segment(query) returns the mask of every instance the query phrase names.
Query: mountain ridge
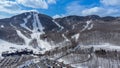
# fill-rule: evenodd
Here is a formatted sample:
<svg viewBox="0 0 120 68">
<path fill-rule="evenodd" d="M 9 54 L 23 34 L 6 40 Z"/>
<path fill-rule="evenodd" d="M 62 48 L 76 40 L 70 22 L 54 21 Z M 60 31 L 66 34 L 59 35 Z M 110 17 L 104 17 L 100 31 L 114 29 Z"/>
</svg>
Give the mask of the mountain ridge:
<svg viewBox="0 0 120 68">
<path fill-rule="evenodd" d="M 17 68 L 40 68 L 38 67 L 47 68 L 53 66 L 56 68 L 66 67 L 68 68 L 89 67 L 94 68 L 101 66 L 104 68 L 114 67 L 119 66 L 119 60 L 120 54 L 119 56 L 120 48 L 120 22 L 120 18 L 118 17 L 109 17 L 111 16 L 105 17 L 101 17 L 96 15 L 82 16 L 69 16 L 61 18 L 53 19 L 52 17 L 34 12 L 26 12 L 28 13 L 23 13 L 12 17 L 4 19 L 0 19 L 0 54 L 0 67 L 4 68 L 8 67 Z M 111 63 L 106 63 L 109 62 Z M 117 62 L 118 64 L 115 63 Z"/>
<path fill-rule="evenodd" d="M 61 18 L 53 19 L 52 17 L 42 14 L 40 14 L 36 12 L 27 12 L 25 13 L 24 13 L 14 16 L 10 18 L 4 19 L 0 19 L 0 39 L 14 44 L 21 45 L 26 45 L 31 47 L 39 50 L 44 49 L 46 49 L 44 45 L 47 45 L 49 50 L 53 44 L 53 48 L 54 47 L 62 45 L 67 45 L 65 44 L 72 42 L 69 40 L 76 38 L 79 40 L 79 44 L 86 45 L 91 45 L 103 43 L 110 43 L 115 45 L 119 45 L 120 43 L 116 41 L 113 41 L 115 40 L 119 40 L 119 38 L 113 37 L 110 36 L 115 36 L 117 33 L 119 36 L 120 28 L 120 23 L 119 17 L 113 17 L 109 16 L 105 17 L 101 17 L 97 15 L 79 16 L 74 15 Z M 102 37 L 103 34 L 106 38 Z M 108 27 L 113 27 L 111 28 L 106 28 Z M 89 39 L 93 38 L 92 39 L 92 40 Z M 111 40 L 113 38 L 114 40 Z M 108 35 L 109 37 L 106 36 Z M 90 35 L 92 36 L 89 36 Z M 99 39 L 96 39 L 97 38 Z M 105 41 L 102 41 L 103 40 Z"/>
</svg>

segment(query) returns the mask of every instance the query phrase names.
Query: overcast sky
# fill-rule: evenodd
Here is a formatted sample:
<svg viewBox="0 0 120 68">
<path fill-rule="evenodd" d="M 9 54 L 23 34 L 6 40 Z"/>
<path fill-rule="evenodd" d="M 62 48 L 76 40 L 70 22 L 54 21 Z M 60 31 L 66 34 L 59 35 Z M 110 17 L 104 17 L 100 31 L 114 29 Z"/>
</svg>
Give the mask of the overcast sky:
<svg viewBox="0 0 120 68">
<path fill-rule="evenodd" d="M 108 16 L 120 16 L 120 0 L 0 0 L 0 18 L 4 18 L 13 16 L 14 15 L 29 11 L 36 11 L 40 13 L 46 14 L 53 17 L 57 17 L 69 15 L 81 15 L 79 16 L 87 15 L 91 15 L 95 14 L 93 15 Z"/>
</svg>

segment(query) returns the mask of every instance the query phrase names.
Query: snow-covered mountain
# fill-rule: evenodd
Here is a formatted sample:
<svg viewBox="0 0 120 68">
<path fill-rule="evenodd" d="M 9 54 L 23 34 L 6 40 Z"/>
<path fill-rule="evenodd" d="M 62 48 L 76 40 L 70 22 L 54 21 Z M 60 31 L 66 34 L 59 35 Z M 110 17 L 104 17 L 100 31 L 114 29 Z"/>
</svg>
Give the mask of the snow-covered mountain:
<svg viewBox="0 0 120 68">
<path fill-rule="evenodd" d="M 42 39 L 41 36 L 42 35 L 46 34 L 48 32 L 56 30 L 59 27 L 51 20 L 54 20 L 50 17 L 42 14 L 39 14 L 35 12 L 27 12 L 22 14 L 9 18 L 5 19 L 1 19 L 0 22 L 0 32 L 1 46 L 4 46 L 9 48 L 12 47 L 16 48 L 17 46 L 18 44 L 18 47 L 29 47 L 35 49 L 41 50 L 42 49 L 48 49 L 46 48 L 50 49 L 51 48 L 49 43 L 48 43 L 46 39 Z M 16 45 L 16 46 L 13 46 L 13 44 Z M 11 45 L 6 44 L 9 43 Z M 5 42 L 6 42 L 8 43 L 4 43 Z"/>
<path fill-rule="evenodd" d="M 57 60 L 59 62 L 56 62 L 59 65 L 61 61 L 65 61 L 66 64 L 71 64 L 70 68 L 72 64 L 73 67 L 77 66 L 71 62 L 70 57 L 73 58 L 73 56 L 76 56 L 75 60 L 79 60 L 83 59 L 88 62 L 81 64 L 81 67 L 83 64 L 83 67 L 88 64 L 90 64 L 90 61 L 94 63 L 98 60 L 103 60 L 103 57 L 104 56 L 99 56 L 101 53 L 101 49 L 104 49 L 110 51 L 112 54 L 114 50 L 119 51 L 120 51 L 120 25 L 120 18 L 118 17 L 109 17 L 111 16 L 104 17 L 100 17 L 96 15 L 82 16 L 69 16 L 61 18 L 53 19 L 52 17 L 42 14 L 35 12 L 27 12 L 12 17 L 10 18 L 0 19 L 0 52 L 1 58 L 4 57 L 10 58 L 9 60 L 11 60 L 11 59 L 10 55 L 11 56 L 19 55 L 19 63 L 25 62 L 23 65 L 19 64 L 14 66 L 11 68 L 16 68 L 15 66 L 18 66 L 18 68 L 21 68 L 27 65 L 29 66 L 29 65 L 33 64 L 40 62 L 40 63 L 34 66 L 38 66 L 40 65 L 47 66 L 46 64 L 48 64 L 47 61 L 51 61 L 54 59 L 55 62 Z M 22 55 L 29 56 L 28 60 L 20 60 L 21 56 Z M 37 58 L 37 62 L 35 57 L 36 55 L 40 57 L 40 59 Z M 98 62 L 98 66 L 102 65 L 102 62 Z M 93 56 L 94 59 L 90 60 L 91 58 L 89 57 Z M 78 55 L 75 53 L 79 53 L 83 56 Z M 105 58 L 107 63 L 109 61 L 108 59 Z M 6 58 L 4 60 L 0 60 L 2 63 L 2 61 L 6 61 Z M 95 53 L 95 55 L 91 54 L 89 53 Z M 44 64 L 42 64 L 41 63 L 43 60 Z M 48 60 L 46 60 L 46 55 L 47 57 Z M 74 55 L 70 54 L 72 53 L 74 54 L 76 55 Z M 84 58 L 88 58 L 88 60 L 87 60 Z M 102 51 L 103 54 L 105 52 L 103 51 Z M 66 66 L 68 65 L 62 64 Z M 50 63 L 53 65 L 55 64 Z M 83 55 L 84 54 L 85 52 L 85 55 Z M 100 57 L 99 59 L 98 56 Z M 112 58 L 114 61 L 113 57 Z M 80 62 L 81 63 L 84 61 Z M 101 67 L 102 68 L 105 66 Z M 118 68 L 120 67 L 115 67 Z"/>
</svg>

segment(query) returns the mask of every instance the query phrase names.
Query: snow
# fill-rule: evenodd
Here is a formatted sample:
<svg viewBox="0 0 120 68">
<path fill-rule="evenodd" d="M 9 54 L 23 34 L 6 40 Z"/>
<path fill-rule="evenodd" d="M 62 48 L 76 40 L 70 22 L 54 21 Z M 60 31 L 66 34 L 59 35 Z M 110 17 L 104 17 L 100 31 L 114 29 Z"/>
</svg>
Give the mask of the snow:
<svg viewBox="0 0 120 68">
<path fill-rule="evenodd" d="M 32 47 L 33 46 L 25 45 L 19 45 L 8 42 L 0 39 L 0 58 L 1 56 L 2 58 L 1 54 L 4 52 L 8 51 L 9 53 L 17 51 L 20 51 L 27 48 L 27 49 L 34 50 L 32 51 L 36 54 L 43 53 L 47 50 L 48 47 L 48 51 L 51 47 L 47 46 L 47 44 L 45 44 L 42 40 L 42 45 L 44 45 L 44 48 L 47 48 L 41 51 L 39 51 L 39 50 Z M 11 47 L 12 47 L 12 48 L 11 49 Z"/>
<path fill-rule="evenodd" d="M 29 44 L 31 40 L 27 38 L 24 34 L 20 33 L 22 32 L 18 30 L 16 30 L 17 33 L 19 37 L 20 37 L 25 41 L 25 45 L 29 45 Z"/>
<path fill-rule="evenodd" d="M 79 38 L 80 34 L 79 33 L 74 35 L 73 34 L 72 38 L 75 38 L 76 42 Z"/>
<path fill-rule="evenodd" d="M 73 24 L 72 29 L 75 29 L 75 25 L 74 26 Z"/>
<path fill-rule="evenodd" d="M 114 45 L 114 44 L 110 44 L 110 43 L 103 43 L 99 45 L 87 45 L 85 46 L 85 45 L 79 45 L 75 48 L 76 49 L 76 48 L 83 48 L 84 49 L 84 48 L 90 48 L 90 47 L 94 47 L 94 50 L 105 49 L 105 50 L 111 50 L 112 52 L 114 50 L 120 51 L 120 46 Z M 106 66 L 107 62 L 110 62 L 110 60 L 107 59 L 103 59 L 103 58 L 95 58 L 95 57 L 91 60 L 89 62 L 84 62 L 84 63 L 76 63 L 76 64 L 71 64 L 71 66 L 76 68 L 90 68 L 87 66 L 89 64 L 93 65 L 94 64 L 96 63 L 96 61 L 99 63 L 100 63 L 100 65 L 102 65 L 105 64 Z M 63 62 L 64 64 L 69 64 L 71 62 L 67 61 L 67 59 L 66 58 L 60 58 L 60 59 L 58 59 L 59 62 Z M 117 63 L 116 60 L 114 60 L 115 61 L 110 63 L 110 65 L 112 64 L 112 65 L 114 65 L 115 68 L 115 62 Z M 99 68 L 104 68 L 104 67 L 99 66 Z M 90 55 L 88 55 L 88 58 L 90 57 Z M 105 62 L 106 60 L 107 62 Z M 103 59 L 103 60 L 100 59 Z M 102 61 L 102 64 L 101 64 Z M 97 60 L 96 60 L 97 59 Z M 96 61 L 95 61 L 96 60 Z M 103 60 L 104 60 L 104 61 Z M 113 60 L 112 60 L 113 61 Z M 94 63 L 93 62 L 94 62 Z"/>
<path fill-rule="evenodd" d="M 37 13 L 34 13 L 33 16 L 34 20 L 33 21 L 33 25 L 32 23 L 33 27 L 33 30 L 32 30 L 25 25 L 30 22 L 28 22 L 28 19 L 30 19 L 32 15 L 26 16 L 28 17 L 23 19 L 24 21 L 24 23 L 20 24 L 20 26 L 32 32 L 31 35 L 30 33 L 31 38 L 29 38 L 22 33 L 23 32 L 19 30 L 16 28 L 18 27 L 13 26 L 15 25 L 9 24 L 16 29 L 17 29 L 17 30 L 16 31 L 17 35 L 25 41 L 25 44 L 21 45 L 14 44 L 0 39 L 0 50 L 1 48 L 0 53 L 0 57 L 3 57 L 1 55 L 2 53 L 7 51 L 11 53 L 12 52 L 19 51 L 23 50 L 27 48 L 28 49 L 33 50 L 33 52 L 37 54 L 41 53 L 45 53 L 44 52 L 53 48 L 55 47 L 53 46 L 51 46 L 51 44 L 45 40 L 40 39 L 40 36 L 45 33 L 44 32 L 43 30 L 44 28 L 41 23 L 39 19 L 39 17 Z M 37 48 L 33 48 L 30 44 L 30 41 L 31 43 L 33 39 L 36 39 L 38 44 L 38 47 Z M 0 27 L 4 27 L 2 24 Z M 38 31 L 39 28 L 40 31 Z M 40 50 L 41 49 L 43 50 Z"/>
<path fill-rule="evenodd" d="M 65 59 L 60 58 L 60 59 L 57 61 L 62 62 L 65 64 L 70 64 L 70 62 Z M 86 68 L 88 67 L 84 67 L 79 64 L 78 65 L 76 64 L 71 64 L 72 67 L 77 68 Z"/>
<path fill-rule="evenodd" d="M 23 64 L 17 67 L 18 68 L 24 68 L 25 66 L 29 66 L 35 62 L 33 60 L 29 60 L 27 61 Z"/>
<path fill-rule="evenodd" d="M 65 41 L 69 41 L 69 40 L 63 33 L 62 36 L 65 40 Z"/>
<path fill-rule="evenodd" d="M 84 48 L 89 47 L 87 48 L 91 47 L 94 47 L 94 50 L 104 49 L 107 50 L 111 50 L 111 51 L 115 50 L 120 51 L 120 46 L 118 45 L 116 45 L 108 43 L 103 43 L 99 45 L 85 45 L 87 46 L 83 45 L 80 45 L 81 49 L 83 47 Z"/>
<path fill-rule="evenodd" d="M 38 47 L 44 49 L 40 52 L 44 53 L 46 50 L 50 50 L 51 48 L 50 42 L 49 44 L 46 40 L 44 40 L 40 39 L 40 36 L 45 33 L 43 31 L 44 28 L 41 23 L 39 19 L 38 14 L 34 14 L 34 18 L 33 27 L 33 33 L 31 35 L 31 39 L 36 39 L 38 44 Z M 38 30 L 39 28 L 40 32 Z"/>
<path fill-rule="evenodd" d="M 91 24 L 89 28 L 88 26 L 88 30 L 92 29 L 93 28 L 93 24 Z"/>
<path fill-rule="evenodd" d="M 26 19 L 23 20 L 25 21 L 24 25 L 24 27 L 22 23 L 22 26 L 29 30 L 33 32 L 30 34 L 31 38 L 27 38 L 21 31 L 17 30 L 16 31 L 19 37 L 21 37 L 25 42 L 25 46 L 31 47 L 30 44 L 31 41 L 32 43 L 32 40 L 36 39 L 38 44 L 37 51 L 38 49 L 37 53 L 36 51 L 37 54 L 39 50 L 39 53 L 40 52 L 43 53 L 47 50 L 50 50 L 51 48 L 55 48 L 51 46 L 50 43 L 45 40 L 40 39 L 40 36 L 45 33 L 44 32 L 43 30 L 44 28 L 41 23 L 39 19 L 38 14 L 34 13 L 33 16 L 34 20 L 33 21 L 33 30 L 31 30 L 25 27 L 26 22 L 27 24 L 27 19 L 31 18 L 30 17 L 29 15 Z M 41 48 L 43 50 L 40 51 Z M 40 31 L 38 31 L 39 28 Z"/>
<path fill-rule="evenodd" d="M 1 25 L 0 27 L 3 28 L 4 28 L 4 25 Z"/>
<path fill-rule="evenodd" d="M 73 67 L 78 68 L 89 68 L 86 66 L 81 66 L 81 64 L 72 64 Z"/>
<path fill-rule="evenodd" d="M 26 25 L 28 21 L 27 21 L 31 16 L 30 14 L 28 17 L 23 19 L 24 21 L 24 23 L 20 24 L 21 26 L 22 27 L 30 31 L 32 30 L 26 26 Z"/>
<path fill-rule="evenodd" d="M 41 39 L 40 40 L 40 35 L 43 33 L 38 32 L 36 33 L 32 33 L 31 36 L 32 39 L 36 39 L 39 47 L 43 49 L 42 51 L 43 53 L 47 50 L 49 50 L 53 47 L 50 45 L 51 44 L 46 41 Z"/>
<path fill-rule="evenodd" d="M 23 62 L 25 63 L 17 67 L 18 68 L 24 68 L 26 66 L 30 66 L 32 64 L 36 64 L 40 62 L 39 58 L 35 58 L 37 59 L 32 59 L 25 62 Z M 38 64 L 37 66 L 39 68 L 40 68 Z"/>
<path fill-rule="evenodd" d="M 38 44 L 38 48 L 35 49 L 39 51 L 35 52 L 38 53 L 40 52 L 43 53 L 47 50 L 50 50 L 52 48 L 50 44 L 51 43 L 49 43 L 45 40 L 40 39 L 40 36 L 45 33 L 44 32 L 43 30 L 44 28 L 41 23 L 39 18 L 38 13 L 33 13 L 33 20 L 32 27 L 33 25 L 33 30 L 30 29 L 24 24 L 28 23 L 28 19 L 32 17 L 31 16 L 30 14 L 27 18 L 24 18 L 24 23 L 20 25 L 23 27 L 28 30 L 32 32 L 31 35 L 30 33 L 31 38 L 26 37 L 20 30 L 16 30 L 17 33 L 19 37 L 21 37 L 25 42 L 25 44 L 24 45 L 28 47 L 33 47 L 31 46 L 30 46 L 30 42 L 32 42 L 32 40 L 36 39 Z M 38 31 L 39 30 L 41 31 Z M 43 50 L 40 50 L 41 49 Z"/>
<path fill-rule="evenodd" d="M 59 23 L 54 20 L 51 20 L 60 28 L 61 28 L 61 30 L 65 28 L 59 24 L 57 24 Z"/>
<path fill-rule="evenodd" d="M 14 44 L 0 39 L 0 57 L 3 57 L 1 56 L 2 52 L 6 52 L 6 51 L 10 52 L 14 52 L 18 50 L 20 51 L 21 50 L 26 48 L 32 50 L 36 52 L 37 50 L 29 46 L 21 45 Z M 12 47 L 12 48 L 11 49 L 11 47 Z M 13 50 L 13 48 L 14 48 L 14 49 Z"/>
<path fill-rule="evenodd" d="M 34 63 L 39 63 L 40 61 L 40 59 L 38 58 L 34 59 L 33 60 Z"/>
<path fill-rule="evenodd" d="M 84 27 L 81 31 L 89 30 L 93 28 L 93 24 L 90 23 L 93 21 L 90 20 L 88 21 L 87 21 L 85 26 Z"/>
<path fill-rule="evenodd" d="M 27 38 L 24 34 L 21 33 L 21 31 L 17 30 L 16 31 L 19 37 L 21 37 L 25 42 L 25 46 L 30 47 L 33 47 L 31 46 L 30 46 L 30 42 L 34 39 L 36 39 L 38 44 L 38 49 L 35 50 L 40 50 L 39 48 L 43 49 L 42 50 L 42 51 L 39 52 L 43 53 L 47 50 L 49 50 L 53 47 L 50 45 L 51 44 L 46 41 L 41 39 L 40 38 L 40 34 L 41 36 L 42 32 L 36 32 L 31 34 L 31 39 Z M 37 52 L 38 52 L 39 51 L 37 51 Z"/>
<path fill-rule="evenodd" d="M 39 19 L 38 14 L 34 14 L 34 18 L 33 27 L 33 32 L 37 32 L 38 30 L 39 29 L 42 33 L 44 28 L 42 25 Z"/>
<path fill-rule="evenodd" d="M 57 61 L 62 62 L 65 64 L 69 64 L 70 62 L 65 61 L 65 60 L 61 58 Z"/>
<path fill-rule="evenodd" d="M 39 17 L 37 13 L 34 13 L 33 16 L 34 19 L 32 20 L 34 20 L 33 23 L 32 27 L 33 25 L 33 30 L 32 30 L 25 25 L 28 23 L 29 23 L 28 20 L 29 18 L 30 20 L 31 16 L 30 14 L 27 18 L 22 19 L 24 20 L 24 23 L 20 24 L 21 26 L 22 27 L 32 32 L 37 32 L 38 30 L 38 29 L 42 32 L 44 28 L 41 23 L 39 19 Z"/>
</svg>

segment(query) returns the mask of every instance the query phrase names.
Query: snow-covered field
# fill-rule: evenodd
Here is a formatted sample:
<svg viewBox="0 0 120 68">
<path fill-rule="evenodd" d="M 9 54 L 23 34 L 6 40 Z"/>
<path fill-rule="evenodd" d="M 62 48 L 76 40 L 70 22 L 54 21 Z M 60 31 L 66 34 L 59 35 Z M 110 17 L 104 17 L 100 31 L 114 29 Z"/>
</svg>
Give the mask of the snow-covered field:
<svg viewBox="0 0 120 68">
<path fill-rule="evenodd" d="M 82 48 L 87 48 L 94 47 L 94 50 L 104 49 L 107 50 L 112 50 L 110 51 L 115 50 L 120 51 L 120 46 L 118 45 L 116 45 L 108 43 L 103 43 L 100 45 L 78 45 Z"/>
</svg>

